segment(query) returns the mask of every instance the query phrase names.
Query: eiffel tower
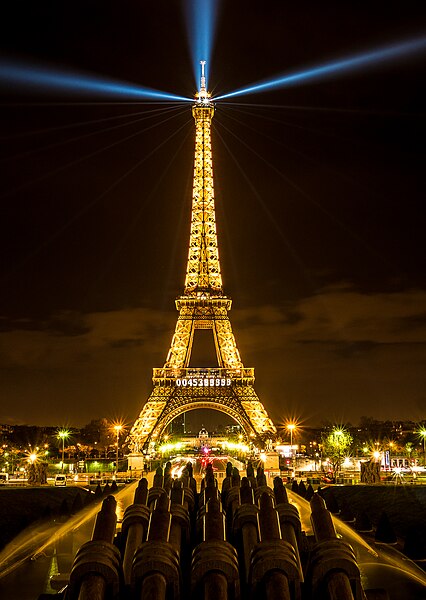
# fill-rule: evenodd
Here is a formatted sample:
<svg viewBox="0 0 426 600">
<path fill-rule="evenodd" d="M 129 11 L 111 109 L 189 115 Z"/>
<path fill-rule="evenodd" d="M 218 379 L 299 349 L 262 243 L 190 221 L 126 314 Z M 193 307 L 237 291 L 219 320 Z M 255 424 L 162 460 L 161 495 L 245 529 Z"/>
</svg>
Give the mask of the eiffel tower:
<svg viewBox="0 0 426 600">
<path fill-rule="evenodd" d="M 254 390 L 254 368 L 246 368 L 242 363 L 228 315 L 232 300 L 223 294 L 216 228 L 211 141 L 211 123 L 215 108 L 207 89 L 202 60 L 200 90 L 195 96 L 192 112 L 196 125 L 192 210 L 189 250 L 184 294 L 176 299 L 176 305 L 179 315 L 168 355 L 163 368 L 153 368 L 153 390 L 131 430 L 128 440 L 130 450 L 136 453 L 148 448 L 150 443 L 155 444 L 171 421 L 185 412 L 196 409 L 214 409 L 229 415 L 241 426 L 248 439 L 270 437 L 276 433 L 276 429 Z M 212 331 L 218 363 L 218 368 L 195 368 L 189 367 L 195 331 L 200 329 Z"/>
</svg>

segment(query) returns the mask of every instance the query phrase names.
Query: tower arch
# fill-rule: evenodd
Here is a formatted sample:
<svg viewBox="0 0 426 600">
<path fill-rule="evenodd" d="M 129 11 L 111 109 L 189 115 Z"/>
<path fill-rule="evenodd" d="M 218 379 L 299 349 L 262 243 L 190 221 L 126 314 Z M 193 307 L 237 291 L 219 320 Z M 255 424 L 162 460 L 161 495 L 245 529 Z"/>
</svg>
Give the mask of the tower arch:
<svg viewBox="0 0 426 600">
<path fill-rule="evenodd" d="M 225 414 L 233 419 L 243 430 L 247 438 L 256 436 L 256 432 L 248 420 L 237 410 L 226 404 L 216 400 L 194 400 L 189 404 L 183 404 L 180 406 L 175 406 L 163 417 L 158 420 L 154 428 L 150 437 L 147 441 L 153 441 L 161 438 L 165 430 L 174 419 L 187 412 L 202 409 L 211 409 Z"/>
</svg>

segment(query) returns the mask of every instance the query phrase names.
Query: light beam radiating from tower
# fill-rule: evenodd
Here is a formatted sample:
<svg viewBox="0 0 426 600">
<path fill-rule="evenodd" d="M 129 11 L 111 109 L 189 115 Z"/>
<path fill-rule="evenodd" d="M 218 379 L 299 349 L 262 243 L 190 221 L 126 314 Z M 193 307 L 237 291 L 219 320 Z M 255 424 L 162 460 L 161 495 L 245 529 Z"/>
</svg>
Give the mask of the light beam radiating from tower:
<svg viewBox="0 0 426 600">
<path fill-rule="evenodd" d="M 361 69 L 374 68 L 381 64 L 411 55 L 418 54 L 426 52 L 426 36 L 393 44 L 337 60 L 314 66 L 301 71 L 279 76 L 273 79 L 257 83 L 217 97 L 213 100 L 219 100 L 276 89 L 307 84 L 311 82 L 320 81 L 334 76 L 356 71 Z"/>
<path fill-rule="evenodd" d="M 14 61 L 1 61 L 0 66 L 0 84 L 7 85 L 9 90 L 11 85 L 18 89 L 29 89 L 33 92 L 40 92 L 48 90 L 56 92 L 66 92 L 67 94 L 126 99 L 133 100 L 182 101 L 189 102 L 191 99 L 125 82 L 116 81 L 94 75 L 64 71 L 37 65 L 26 64 Z"/>
<path fill-rule="evenodd" d="M 205 61 L 206 67 L 205 75 L 207 88 L 208 82 L 208 76 L 207 65 L 210 65 L 216 25 L 219 10 L 220 0 L 183 0 L 184 4 L 185 16 L 188 38 L 193 66 L 195 80 L 198 81 L 199 63 L 200 60 Z"/>
</svg>

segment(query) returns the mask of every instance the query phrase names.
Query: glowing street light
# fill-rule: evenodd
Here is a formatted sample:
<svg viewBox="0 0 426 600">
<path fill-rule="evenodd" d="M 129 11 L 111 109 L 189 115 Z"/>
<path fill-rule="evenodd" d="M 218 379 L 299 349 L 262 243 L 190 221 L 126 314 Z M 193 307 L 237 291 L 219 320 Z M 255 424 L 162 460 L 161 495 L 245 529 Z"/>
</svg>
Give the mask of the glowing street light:
<svg viewBox="0 0 426 600">
<path fill-rule="evenodd" d="M 293 430 L 294 432 L 297 427 L 296 424 L 292 423 L 290 423 L 286 425 L 286 428 L 289 432 L 290 430 L 290 444 L 292 447 L 293 435 Z"/>
<path fill-rule="evenodd" d="M 70 433 L 68 430 L 64 429 L 63 430 L 59 430 L 57 434 L 58 439 L 62 440 L 62 456 L 61 471 L 63 474 L 64 468 L 64 454 L 65 440 L 69 437 Z"/>
<path fill-rule="evenodd" d="M 290 444 L 291 460 L 292 470 L 294 474 L 294 464 L 293 443 L 293 432 L 296 430 L 297 426 L 295 423 L 289 423 L 286 425 L 286 429 L 290 432 Z"/>
<path fill-rule="evenodd" d="M 114 430 L 116 433 L 116 465 L 115 474 L 117 478 L 118 469 L 119 451 L 119 435 L 123 428 L 123 424 L 117 424 L 115 425 L 114 426 Z"/>
<path fill-rule="evenodd" d="M 395 443 L 391 440 L 390 439 L 388 443 L 389 449 L 389 468 L 392 468 L 392 451 L 395 446 Z"/>
</svg>

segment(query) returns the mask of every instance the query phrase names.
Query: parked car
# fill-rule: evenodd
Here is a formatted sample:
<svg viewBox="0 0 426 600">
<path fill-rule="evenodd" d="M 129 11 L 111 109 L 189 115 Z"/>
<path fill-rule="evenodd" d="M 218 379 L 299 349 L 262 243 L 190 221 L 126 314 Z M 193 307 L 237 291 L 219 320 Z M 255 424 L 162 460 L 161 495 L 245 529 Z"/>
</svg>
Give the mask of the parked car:
<svg viewBox="0 0 426 600">
<path fill-rule="evenodd" d="M 67 484 L 67 479 L 65 474 L 57 474 L 55 477 L 55 486 L 66 486 Z"/>
<path fill-rule="evenodd" d="M 329 472 L 321 477 L 321 482 L 324 483 L 334 484 L 336 481 L 335 476 L 334 478 L 333 473 Z"/>
</svg>

